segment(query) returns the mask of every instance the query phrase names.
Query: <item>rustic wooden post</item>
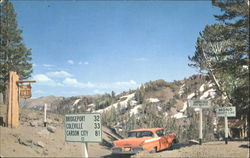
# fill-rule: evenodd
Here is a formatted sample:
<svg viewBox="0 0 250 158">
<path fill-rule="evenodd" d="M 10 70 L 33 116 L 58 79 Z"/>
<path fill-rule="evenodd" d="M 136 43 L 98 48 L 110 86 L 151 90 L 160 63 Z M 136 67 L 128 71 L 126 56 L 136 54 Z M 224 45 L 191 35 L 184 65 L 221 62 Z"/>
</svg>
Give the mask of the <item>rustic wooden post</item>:
<svg viewBox="0 0 250 158">
<path fill-rule="evenodd" d="M 8 127 L 17 128 L 19 125 L 19 103 L 18 86 L 17 82 L 19 79 L 19 77 L 16 72 L 10 71 L 9 74 L 8 92 L 8 100 L 7 117 L 7 125 Z"/>
</svg>

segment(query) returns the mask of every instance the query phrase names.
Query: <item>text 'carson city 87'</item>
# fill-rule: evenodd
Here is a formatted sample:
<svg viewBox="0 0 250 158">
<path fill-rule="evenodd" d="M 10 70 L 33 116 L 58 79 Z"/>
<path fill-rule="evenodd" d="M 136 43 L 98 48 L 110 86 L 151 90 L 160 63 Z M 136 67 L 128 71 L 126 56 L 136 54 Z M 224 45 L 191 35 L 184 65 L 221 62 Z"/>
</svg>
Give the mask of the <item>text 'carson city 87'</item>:
<svg viewBox="0 0 250 158">
<path fill-rule="evenodd" d="M 85 114 L 69 114 L 65 115 L 65 141 L 70 142 L 100 142 L 102 141 L 101 118 L 101 114 L 99 113 L 89 113 Z"/>
</svg>

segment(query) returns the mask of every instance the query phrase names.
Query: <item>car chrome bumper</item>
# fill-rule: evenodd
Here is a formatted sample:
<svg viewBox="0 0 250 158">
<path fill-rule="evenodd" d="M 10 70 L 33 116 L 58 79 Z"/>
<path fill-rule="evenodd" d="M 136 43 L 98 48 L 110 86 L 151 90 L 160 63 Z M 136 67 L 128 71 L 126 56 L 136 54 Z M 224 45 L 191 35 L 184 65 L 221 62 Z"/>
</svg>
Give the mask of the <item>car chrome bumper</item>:
<svg viewBox="0 0 250 158">
<path fill-rule="evenodd" d="M 142 151 L 145 149 L 142 147 L 114 147 L 110 150 L 112 150 L 112 154 L 134 154 L 138 152 Z M 130 148 L 130 150 L 125 150 L 128 148 Z"/>
</svg>

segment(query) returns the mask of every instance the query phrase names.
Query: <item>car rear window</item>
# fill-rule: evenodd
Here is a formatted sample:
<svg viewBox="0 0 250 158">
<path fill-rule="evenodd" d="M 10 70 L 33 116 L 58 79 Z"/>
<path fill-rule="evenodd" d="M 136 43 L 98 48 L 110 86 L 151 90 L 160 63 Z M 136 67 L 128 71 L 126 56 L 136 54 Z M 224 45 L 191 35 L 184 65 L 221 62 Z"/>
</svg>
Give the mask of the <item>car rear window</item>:
<svg viewBox="0 0 250 158">
<path fill-rule="evenodd" d="M 155 133 L 160 137 L 160 136 L 164 136 L 164 130 L 160 130 Z"/>
<path fill-rule="evenodd" d="M 143 137 L 153 137 L 153 133 L 149 131 L 142 131 L 138 132 L 130 132 L 128 133 L 128 137 L 138 137 L 136 138 Z"/>
</svg>

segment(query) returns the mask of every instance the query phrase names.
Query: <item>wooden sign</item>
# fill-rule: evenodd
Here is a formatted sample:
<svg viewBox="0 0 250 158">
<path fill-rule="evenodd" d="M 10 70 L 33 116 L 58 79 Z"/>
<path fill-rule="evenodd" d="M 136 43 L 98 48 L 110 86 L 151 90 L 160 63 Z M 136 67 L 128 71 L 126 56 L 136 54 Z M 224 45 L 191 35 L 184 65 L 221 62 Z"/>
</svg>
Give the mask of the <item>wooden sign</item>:
<svg viewBox="0 0 250 158">
<path fill-rule="evenodd" d="M 19 85 L 20 89 L 20 97 L 26 99 L 31 98 L 31 85 L 29 84 L 27 85 Z"/>
</svg>

